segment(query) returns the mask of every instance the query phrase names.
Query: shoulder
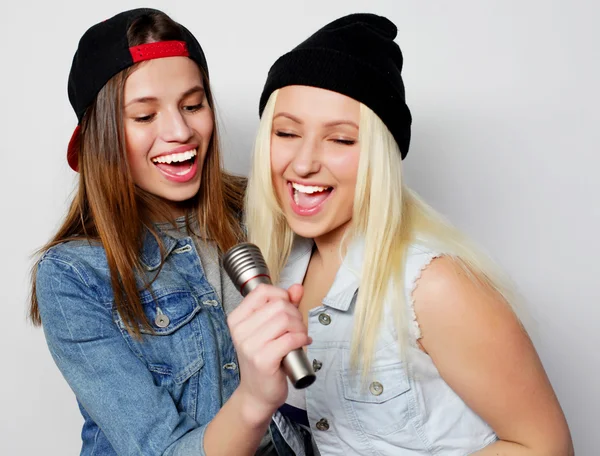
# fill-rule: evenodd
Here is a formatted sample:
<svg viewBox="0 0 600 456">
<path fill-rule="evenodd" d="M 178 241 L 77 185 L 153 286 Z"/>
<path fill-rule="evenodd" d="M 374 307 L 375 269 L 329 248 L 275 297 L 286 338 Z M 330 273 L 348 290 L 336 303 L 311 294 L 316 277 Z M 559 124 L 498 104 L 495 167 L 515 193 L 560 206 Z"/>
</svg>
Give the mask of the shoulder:
<svg viewBox="0 0 600 456">
<path fill-rule="evenodd" d="M 53 246 L 46 251 L 42 256 L 41 261 L 48 259 L 62 260 L 67 261 L 73 261 L 85 259 L 89 259 L 91 257 L 101 257 L 105 258 L 105 252 L 103 246 L 99 241 L 83 238 L 64 242 Z"/>
<path fill-rule="evenodd" d="M 47 342 L 53 354 L 64 353 L 72 342 L 84 340 L 100 340 L 98 330 L 104 336 L 109 333 L 107 324 L 112 324 L 114 299 L 108 267 L 106 266 L 104 250 L 98 243 L 91 243 L 86 240 L 76 240 L 55 245 L 46 251 L 36 265 L 34 289 L 40 316 Z"/>
<path fill-rule="evenodd" d="M 441 254 L 436 254 L 427 256 L 423 254 L 428 259 L 422 266 L 414 292 L 417 295 L 422 298 L 426 297 L 433 298 L 443 296 L 447 293 L 452 293 L 462 291 L 464 287 L 468 287 L 471 281 L 466 275 L 466 271 L 462 268 L 458 260 L 447 255 Z"/>
<path fill-rule="evenodd" d="M 521 329 L 518 319 L 509 304 L 499 292 L 473 272 L 458 259 L 447 255 L 438 255 L 423 269 L 412 294 L 416 315 L 423 332 L 423 337 L 430 336 L 435 333 L 444 334 L 449 330 L 464 334 L 468 332 L 478 333 L 482 328 L 490 328 L 500 324 L 507 325 L 519 332 Z"/>
<path fill-rule="evenodd" d="M 434 260 L 444 255 L 442 253 L 426 246 L 419 244 L 411 244 L 407 247 L 404 259 L 404 283 L 409 293 L 412 293 L 416 286 L 417 282 L 419 282 L 424 271 L 429 268 L 429 267 Z"/>
<path fill-rule="evenodd" d="M 472 271 L 459 259 L 443 253 L 435 253 L 427 256 L 428 260 L 422 268 L 417 285 L 414 290 L 415 298 L 423 302 L 440 301 L 448 302 L 453 301 L 452 297 L 467 298 L 484 298 L 493 300 L 502 298 L 491 286 L 483 281 L 476 273 Z"/>
<path fill-rule="evenodd" d="M 39 286 L 50 280 L 55 281 L 59 280 L 65 283 L 73 280 L 82 283 L 85 287 L 97 288 L 106 281 L 110 284 L 109 272 L 104 249 L 100 242 L 86 239 L 81 239 L 58 244 L 50 248 L 43 254 L 36 266 L 36 282 Z"/>
</svg>

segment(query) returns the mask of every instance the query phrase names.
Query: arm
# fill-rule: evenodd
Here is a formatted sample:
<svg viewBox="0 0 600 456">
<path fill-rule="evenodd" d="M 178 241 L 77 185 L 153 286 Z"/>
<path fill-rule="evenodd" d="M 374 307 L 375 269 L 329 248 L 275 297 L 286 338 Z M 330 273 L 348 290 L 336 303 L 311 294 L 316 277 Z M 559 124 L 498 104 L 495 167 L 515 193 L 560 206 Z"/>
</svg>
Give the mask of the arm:
<svg viewBox="0 0 600 456">
<path fill-rule="evenodd" d="M 205 451 L 210 456 L 232 455 L 249 456 L 253 454 L 266 430 L 273 414 L 285 401 L 287 394 L 287 381 L 280 362 L 287 353 L 310 343 L 310 339 L 300 313 L 296 307 L 301 299 L 303 290 L 300 285 L 293 285 L 288 291 L 272 286 L 261 285 L 251 292 L 228 318 L 228 323 L 237 352 L 240 369 L 241 384 L 208 427 L 205 439 Z M 232 429 L 236 429 L 238 435 L 232 440 Z"/>
<path fill-rule="evenodd" d="M 283 301 L 273 310 L 258 313 L 261 325 L 274 319 L 276 326 L 271 327 L 271 331 L 258 331 L 241 323 L 241 328 L 251 332 L 243 337 L 241 353 L 249 353 L 238 361 L 245 381 L 209 424 L 201 426 L 185 413 L 180 413 L 167 390 L 155 385 L 151 374 L 143 363 L 129 348 L 112 319 L 110 304 L 99 302 L 98 294 L 82 269 L 59 259 L 46 258 L 39 264 L 37 278 L 37 293 L 47 343 L 57 365 L 84 408 L 104 433 L 118 454 L 238 456 L 253 455 L 269 424 L 272 414 L 285 399 L 287 384 L 278 367 L 283 355 L 307 342 L 306 328 L 295 324 L 302 334 L 290 335 L 289 323 L 295 319 L 277 317 L 286 306 Z M 259 297 L 253 296 L 255 306 L 263 305 L 274 293 L 280 295 L 279 300 L 288 300 L 285 290 L 273 289 Z M 265 365 L 275 379 L 275 389 L 262 377 Z M 260 334 L 259 346 L 250 346 L 248 352 L 243 349 L 247 342 L 254 343 L 253 332 Z M 279 335 L 285 336 L 283 342 L 272 341 Z M 263 400 L 255 397 L 257 391 L 267 397 Z M 253 368 L 256 363 L 264 365 L 262 371 Z M 256 319 L 248 318 L 249 323 L 256 323 Z M 268 352 L 261 351 L 265 344 Z M 287 305 L 297 312 L 288 301 Z"/>
<path fill-rule="evenodd" d="M 229 455 L 250 456 L 254 455 L 262 437 L 266 432 L 273 412 L 269 413 L 257 413 L 261 406 L 253 397 L 244 395 L 238 388 L 223 407 L 209 424 L 205 435 L 204 446 L 206 454 L 210 456 L 224 456 Z"/>
<path fill-rule="evenodd" d="M 422 330 L 421 346 L 430 355 L 443 378 L 468 406 L 493 428 L 500 440 L 475 454 L 482 456 L 488 455 L 525 456 L 565 456 L 573 454 L 572 441 L 565 418 L 533 345 L 512 311 L 501 296 L 480 283 L 474 283 L 458 265 L 446 256 L 435 260 L 424 271 L 413 294 L 416 314 Z"/>
<path fill-rule="evenodd" d="M 167 390 L 155 385 L 152 375 L 143 363 L 129 348 L 112 318 L 110 304 L 99 302 L 99 294 L 85 273 L 85 269 L 55 258 L 45 258 L 39 263 L 36 285 L 44 331 L 49 349 L 59 369 L 82 405 L 110 442 L 117 454 L 168 455 L 172 454 L 201 455 L 205 426 L 201 426 L 185 413 L 179 413 Z"/>
</svg>

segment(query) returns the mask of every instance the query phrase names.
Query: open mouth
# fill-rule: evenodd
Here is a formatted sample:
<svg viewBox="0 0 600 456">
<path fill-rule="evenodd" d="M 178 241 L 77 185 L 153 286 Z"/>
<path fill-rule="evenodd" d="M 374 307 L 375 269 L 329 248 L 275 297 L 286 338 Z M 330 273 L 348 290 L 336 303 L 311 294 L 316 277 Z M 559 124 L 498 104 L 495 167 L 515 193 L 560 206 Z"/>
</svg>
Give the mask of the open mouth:
<svg viewBox="0 0 600 456">
<path fill-rule="evenodd" d="M 327 200 L 333 191 L 333 187 L 312 185 L 304 185 L 293 182 L 287 182 L 290 187 L 295 211 L 304 214 L 308 214 L 316 212 L 321 205 Z"/>
<path fill-rule="evenodd" d="M 182 181 L 188 180 L 185 178 L 192 178 L 197 167 L 196 165 L 197 157 L 197 149 L 193 149 L 187 151 L 158 156 L 152 159 L 152 161 L 163 174 L 171 180 Z"/>
</svg>

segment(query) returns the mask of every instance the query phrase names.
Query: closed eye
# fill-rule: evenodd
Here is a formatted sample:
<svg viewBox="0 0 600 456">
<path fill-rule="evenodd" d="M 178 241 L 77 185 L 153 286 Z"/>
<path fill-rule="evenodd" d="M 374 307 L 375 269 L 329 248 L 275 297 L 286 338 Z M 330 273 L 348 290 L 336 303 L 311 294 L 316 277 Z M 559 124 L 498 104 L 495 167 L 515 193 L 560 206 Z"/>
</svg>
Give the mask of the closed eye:
<svg viewBox="0 0 600 456">
<path fill-rule="evenodd" d="M 189 112 L 196 112 L 203 108 L 205 104 L 201 103 L 200 104 L 185 106 L 183 108 L 184 111 Z"/>
<path fill-rule="evenodd" d="M 135 122 L 146 123 L 152 121 L 155 116 L 155 114 L 148 114 L 150 115 L 135 117 L 134 120 Z"/>
<path fill-rule="evenodd" d="M 275 131 L 275 135 L 279 137 L 286 138 L 290 138 L 299 137 L 299 136 L 293 133 L 286 132 L 282 131 Z"/>
<path fill-rule="evenodd" d="M 350 146 L 351 146 L 357 143 L 356 142 L 355 140 L 345 139 L 333 139 L 332 141 L 337 144 L 345 145 Z"/>
</svg>

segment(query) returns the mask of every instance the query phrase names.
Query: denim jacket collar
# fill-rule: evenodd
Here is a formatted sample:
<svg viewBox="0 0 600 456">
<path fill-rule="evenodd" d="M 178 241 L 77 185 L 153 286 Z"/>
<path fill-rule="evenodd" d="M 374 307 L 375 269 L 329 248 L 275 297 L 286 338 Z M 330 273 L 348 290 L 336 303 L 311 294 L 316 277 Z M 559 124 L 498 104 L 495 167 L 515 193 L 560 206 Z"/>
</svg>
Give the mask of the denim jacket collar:
<svg viewBox="0 0 600 456">
<path fill-rule="evenodd" d="M 359 287 L 361 271 L 364 257 L 364 239 L 358 238 L 350 243 L 343 261 L 336 275 L 332 286 L 323 300 L 323 305 L 342 311 L 348 310 Z M 296 236 L 288 261 L 281 275 L 280 285 L 286 288 L 295 283 L 302 283 L 308 267 L 314 244 L 314 240 Z"/>
<path fill-rule="evenodd" d="M 149 271 L 153 271 L 160 267 L 162 258 L 160 247 L 157 241 L 148 228 L 145 228 L 144 239 L 141 256 L 142 265 Z M 165 259 L 170 254 L 177 244 L 177 239 L 159 230 L 157 230 L 159 237 L 163 244 L 165 249 L 164 254 Z"/>
</svg>

